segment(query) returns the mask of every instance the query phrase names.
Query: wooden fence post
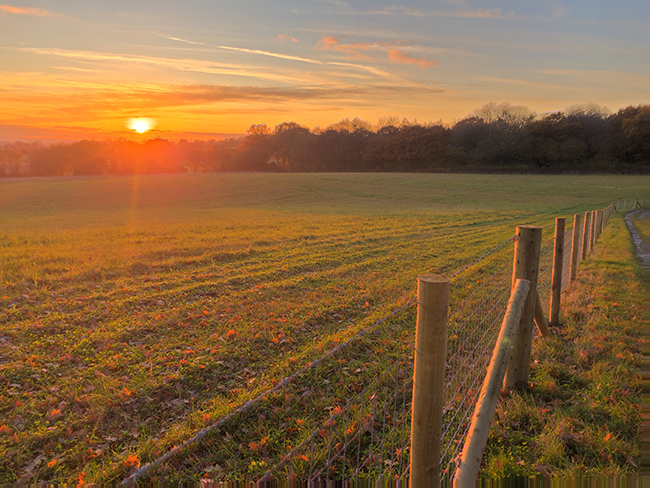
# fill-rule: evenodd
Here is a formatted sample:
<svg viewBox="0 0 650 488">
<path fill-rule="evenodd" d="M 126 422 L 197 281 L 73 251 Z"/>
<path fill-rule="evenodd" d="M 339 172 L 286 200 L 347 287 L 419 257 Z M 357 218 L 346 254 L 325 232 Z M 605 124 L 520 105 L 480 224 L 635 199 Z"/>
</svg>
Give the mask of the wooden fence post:
<svg viewBox="0 0 650 488">
<path fill-rule="evenodd" d="M 590 234 L 591 212 L 586 210 L 584 217 L 584 226 L 581 254 L 581 260 L 584 261 L 589 253 Z"/>
<path fill-rule="evenodd" d="M 505 378 L 504 387 L 509 388 L 526 386 L 530 368 L 530 357 L 532 344 L 532 333 L 537 293 L 537 284 L 542 233 L 542 228 L 533 226 L 517 226 L 513 267 L 512 288 L 514 288 L 517 279 L 523 279 L 531 282 L 530 290 L 525 303 Z"/>
<path fill-rule="evenodd" d="M 599 226 L 599 235 L 602 233 L 605 227 L 605 223 L 606 217 L 605 217 L 607 209 L 605 209 L 600 211 Z"/>
<path fill-rule="evenodd" d="M 448 278 L 436 275 L 424 275 L 418 277 L 418 306 L 415 345 L 414 378 L 412 402 L 411 442 L 410 465 L 410 486 L 415 488 L 440 487 L 440 447 L 441 441 L 443 397 L 447 342 L 449 282 Z"/>
<path fill-rule="evenodd" d="M 569 281 L 570 283 L 574 281 L 576 276 L 578 262 L 580 259 L 580 243 L 582 216 L 579 214 L 575 214 L 574 219 L 572 241 Z"/>
<path fill-rule="evenodd" d="M 541 300 L 538 293 L 536 293 L 535 306 L 534 321 L 537 326 L 539 333 L 544 337 L 550 337 L 551 334 L 548 326 L 548 322 L 541 303 Z"/>
<path fill-rule="evenodd" d="M 488 436 L 496 405 L 498 400 L 511 351 L 526 299 L 530 289 L 530 282 L 526 280 L 517 280 L 516 285 L 512 291 L 493 354 L 478 399 L 453 483 L 453 488 L 475 487 L 481 460 Z"/>
<path fill-rule="evenodd" d="M 593 210 L 595 211 L 592 211 L 591 222 L 591 234 L 589 252 L 591 253 L 595 247 L 596 241 L 596 232 L 597 210 Z"/>
<path fill-rule="evenodd" d="M 564 252 L 565 217 L 557 217 L 555 225 L 554 244 L 554 251 L 552 275 L 551 294 L 549 321 L 552 324 L 557 325 L 559 322 L 560 300 L 561 295 L 563 270 Z"/>
<path fill-rule="evenodd" d="M 615 208 L 614 203 L 611 203 L 608 208 L 608 210 L 605 225 L 607 225 L 609 220 L 611 217 Z"/>
</svg>

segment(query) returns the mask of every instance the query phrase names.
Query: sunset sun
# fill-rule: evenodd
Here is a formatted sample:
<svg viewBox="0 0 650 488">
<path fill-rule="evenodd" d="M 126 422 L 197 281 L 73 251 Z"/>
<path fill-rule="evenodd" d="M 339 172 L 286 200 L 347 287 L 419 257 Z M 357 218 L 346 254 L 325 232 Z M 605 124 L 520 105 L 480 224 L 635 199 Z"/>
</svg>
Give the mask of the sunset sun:
<svg viewBox="0 0 650 488">
<path fill-rule="evenodd" d="M 127 124 L 129 128 L 136 132 L 141 134 L 146 132 L 152 129 L 153 125 L 153 120 L 146 118 L 131 118 Z"/>
</svg>

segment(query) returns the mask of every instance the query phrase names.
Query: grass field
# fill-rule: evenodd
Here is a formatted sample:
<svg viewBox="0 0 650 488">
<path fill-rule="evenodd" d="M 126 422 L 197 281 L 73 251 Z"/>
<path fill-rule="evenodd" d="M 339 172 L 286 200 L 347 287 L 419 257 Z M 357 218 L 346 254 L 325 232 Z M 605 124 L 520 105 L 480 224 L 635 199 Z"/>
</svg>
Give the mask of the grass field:
<svg viewBox="0 0 650 488">
<path fill-rule="evenodd" d="M 272 384 L 322 354 L 333 340 L 341 340 L 413 298 L 416 276 L 425 272 L 451 273 L 514 233 L 515 224 L 549 225 L 555 217 L 603 207 L 615 200 L 643 196 L 650 179 L 638 176 L 533 176 L 394 174 L 213 174 L 136 177 L 4 180 L 0 182 L 0 483 L 45 481 L 103 483 L 119 480 Z M 176 467 L 195 479 L 216 460 Z M 239 447 L 238 456 L 256 457 L 256 445 Z"/>
</svg>

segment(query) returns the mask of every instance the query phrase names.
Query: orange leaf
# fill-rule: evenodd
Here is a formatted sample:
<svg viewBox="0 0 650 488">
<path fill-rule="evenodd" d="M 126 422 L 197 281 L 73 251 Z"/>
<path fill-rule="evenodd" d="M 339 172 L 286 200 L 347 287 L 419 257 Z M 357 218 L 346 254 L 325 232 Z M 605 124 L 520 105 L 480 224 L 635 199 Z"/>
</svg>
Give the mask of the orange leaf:
<svg viewBox="0 0 650 488">
<path fill-rule="evenodd" d="M 56 408 L 54 409 L 53 409 L 47 417 L 48 420 L 53 420 L 61 416 L 61 410 Z"/>
<path fill-rule="evenodd" d="M 133 454 L 128 456 L 126 460 L 124 461 L 124 465 L 129 466 L 139 467 L 140 465 L 140 461 L 137 455 Z"/>
</svg>

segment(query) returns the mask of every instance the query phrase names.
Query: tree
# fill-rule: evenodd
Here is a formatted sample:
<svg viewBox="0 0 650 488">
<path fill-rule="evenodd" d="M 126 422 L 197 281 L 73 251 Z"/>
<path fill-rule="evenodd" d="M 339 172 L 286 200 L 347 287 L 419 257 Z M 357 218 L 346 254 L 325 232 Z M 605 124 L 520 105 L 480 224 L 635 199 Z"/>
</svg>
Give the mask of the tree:
<svg viewBox="0 0 650 488">
<path fill-rule="evenodd" d="M 273 159 L 277 169 L 293 171 L 307 171 L 311 169 L 310 141 L 313 136 L 308 129 L 294 122 L 285 122 L 278 125 L 274 128 L 272 139 L 273 154 Z"/>
<path fill-rule="evenodd" d="M 359 131 L 368 132 L 372 131 L 372 124 L 359 118 L 356 117 L 351 120 L 347 118 L 333 124 L 327 127 L 327 130 L 331 130 L 340 132 L 344 132 L 353 133 Z"/>
<path fill-rule="evenodd" d="M 230 163 L 233 170 L 262 171 L 268 169 L 272 151 L 271 142 L 271 135 L 266 125 L 252 125 L 248 130 L 246 135 L 237 146 L 236 153 Z"/>
<path fill-rule="evenodd" d="M 608 122 L 614 134 L 611 147 L 612 153 L 612 159 L 620 162 L 620 168 L 624 170 L 637 170 L 648 171 L 650 164 L 650 104 L 624 107 L 608 118 Z"/>
<path fill-rule="evenodd" d="M 174 144 L 168 140 L 160 138 L 154 138 L 146 141 L 142 146 L 142 157 L 140 171 L 144 173 L 150 173 L 154 174 L 163 173 L 174 173 L 183 172 L 184 168 L 181 164 Z"/>
<path fill-rule="evenodd" d="M 69 151 L 69 162 L 68 171 L 74 175 L 94 175 L 105 174 L 107 171 L 107 147 L 103 142 L 85 140 L 70 144 L 68 147 Z"/>
<path fill-rule="evenodd" d="M 372 163 L 368 165 L 373 169 L 392 171 L 419 171 L 437 169 L 445 167 L 446 148 L 449 142 L 449 133 L 442 125 L 423 126 L 419 125 L 411 125 L 379 131 L 375 136 L 370 138 L 369 146 L 365 154 L 365 159 Z"/>
<path fill-rule="evenodd" d="M 531 161 L 539 168 L 553 168 L 563 170 L 573 169 L 584 165 L 587 155 L 587 147 L 584 141 L 582 127 L 579 122 L 570 120 L 561 111 L 547 115 L 540 119 L 528 124 L 527 129 L 531 142 L 532 150 Z"/>
<path fill-rule="evenodd" d="M 470 162 L 499 167 L 526 164 L 529 153 L 529 143 L 525 129 L 526 125 L 533 121 L 536 115 L 525 106 L 514 106 L 508 103 L 497 103 L 491 102 L 471 112 L 468 117 L 458 122 L 452 130 L 454 134 L 453 140 L 455 145 L 460 148 Z"/>
<path fill-rule="evenodd" d="M 496 124 L 503 128 L 514 130 L 521 129 L 527 124 L 536 118 L 536 114 L 527 107 L 523 106 L 514 106 L 506 102 L 500 103 L 490 102 L 471 112 L 468 117 L 478 119 L 488 124 Z"/>
<path fill-rule="evenodd" d="M 55 144 L 45 147 L 40 147 L 31 153 L 29 159 L 29 176 L 61 176 L 65 174 L 68 169 L 70 161 L 70 156 L 69 145 L 65 144 Z"/>
</svg>

